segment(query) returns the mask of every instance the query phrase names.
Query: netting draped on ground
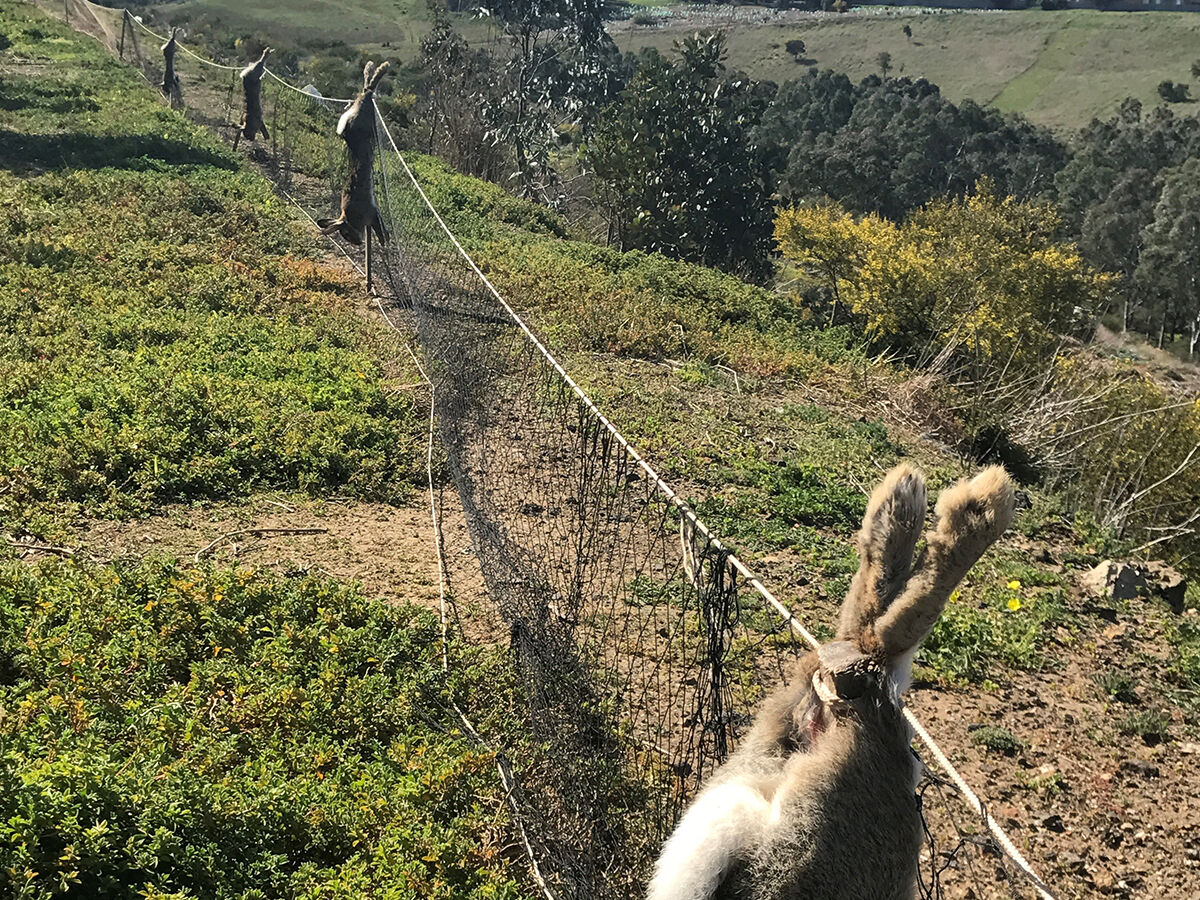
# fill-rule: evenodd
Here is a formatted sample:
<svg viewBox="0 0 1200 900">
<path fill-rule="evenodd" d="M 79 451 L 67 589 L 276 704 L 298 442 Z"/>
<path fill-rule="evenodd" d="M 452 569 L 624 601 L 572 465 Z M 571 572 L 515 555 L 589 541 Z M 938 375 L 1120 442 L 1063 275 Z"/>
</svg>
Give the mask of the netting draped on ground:
<svg viewBox="0 0 1200 900">
<path fill-rule="evenodd" d="M 414 330 L 433 389 L 436 425 L 445 470 L 458 495 L 487 589 L 482 621 L 462 628 L 467 638 L 506 643 L 517 664 L 521 751 L 511 753 L 522 818 L 548 888 L 562 899 L 637 897 L 658 847 L 696 786 L 732 750 L 763 693 L 784 679 L 791 662 L 812 640 L 741 562 L 716 540 L 604 418 L 481 273 L 429 199 L 376 111 L 375 196 L 391 241 L 371 247 L 370 269 L 390 319 Z M 312 219 L 337 216 L 348 168 L 335 124 L 346 102 L 326 99 L 270 71 L 262 83 L 263 118 L 271 137 L 239 147 Z M 936 781 L 921 791 L 930 835 L 922 861 L 922 896 L 1048 896 L 1010 845 L 967 787 L 956 782 L 953 788 Z M 181 87 L 163 96 L 233 142 L 242 111 L 240 67 L 214 63 L 188 49 L 183 33 L 175 64 Z M 57 12 L 134 65 L 157 91 L 163 80 L 162 35 L 123 11 L 67 0 Z M 334 239 L 357 266 L 367 269 L 364 250 Z M 968 791 L 966 810 L 953 790 Z"/>
</svg>

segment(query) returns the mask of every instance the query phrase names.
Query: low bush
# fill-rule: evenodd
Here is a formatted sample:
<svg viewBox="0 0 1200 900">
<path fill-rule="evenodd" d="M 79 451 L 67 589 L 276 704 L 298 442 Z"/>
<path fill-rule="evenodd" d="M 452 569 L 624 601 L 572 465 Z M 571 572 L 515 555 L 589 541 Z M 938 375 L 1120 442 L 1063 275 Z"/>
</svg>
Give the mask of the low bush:
<svg viewBox="0 0 1200 900">
<path fill-rule="evenodd" d="M 1009 730 L 1000 726 L 984 726 L 971 731 L 970 738 L 972 743 L 993 752 L 1009 756 L 1014 755 L 1024 749 L 1024 744 Z"/>
<path fill-rule="evenodd" d="M 515 898 L 524 894 L 505 873 L 503 808 L 491 759 L 460 736 L 445 703 L 446 691 L 472 694 L 471 674 L 447 680 L 440 669 L 439 624 L 425 610 L 379 604 L 333 582 L 311 578 L 285 578 L 249 570 L 186 569 L 172 562 L 91 567 L 65 562 L 33 567 L 12 563 L 0 569 L 0 884 L 7 895 L 25 897 L 296 898 Z"/>
</svg>

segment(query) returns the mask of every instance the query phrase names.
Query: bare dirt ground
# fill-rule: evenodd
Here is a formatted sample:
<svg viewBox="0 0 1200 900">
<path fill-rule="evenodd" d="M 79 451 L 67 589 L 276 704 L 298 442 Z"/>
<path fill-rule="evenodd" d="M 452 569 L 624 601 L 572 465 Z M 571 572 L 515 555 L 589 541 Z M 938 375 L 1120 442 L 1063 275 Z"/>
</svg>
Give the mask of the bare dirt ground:
<svg viewBox="0 0 1200 900">
<path fill-rule="evenodd" d="M 428 498 L 421 493 L 407 506 L 394 506 L 345 500 L 320 500 L 259 496 L 244 503 L 169 507 L 147 518 L 126 522 L 97 520 L 78 528 L 74 539 L 87 555 L 106 560 L 137 559 L 152 555 L 175 557 L 186 562 L 199 559 L 267 568 L 283 573 L 315 573 L 359 583 L 366 594 L 390 602 L 413 602 L 436 610 L 441 604 Z M 483 584 L 477 563 L 470 550 L 466 524 L 453 491 L 446 491 L 442 518 L 451 587 L 464 598 L 482 596 Z M 289 533 L 285 530 L 317 530 L 313 533 Z"/>
<path fill-rule="evenodd" d="M 1138 671 L 1149 685 L 1155 678 L 1149 657 L 1161 652 L 1150 617 L 1120 617 L 1118 622 L 1081 637 L 1075 648 L 1061 648 L 1063 668 L 1050 673 L 1028 674 L 997 691 L 947 691 L 928 688 L 915 690 L 909 698 L 912 707 L 970 783 L 988 795 L 990 810 L 1033 864 L 1063 897 L 1119 896 L 1200 899 L 1200 743 L 1172 739 L 1150 746 L 1138 737 L 1118 734 L 1117 721 L 1128 711 L 1101 699 L 1091 675 L 1115 667 Z M 990 752 L 970 742 L 971 731 L 983 725 L 1004 725 L 1026 746 L 1011 756 Z M 1150 685 L 1142 692 L 1146 703 L 1162 702 Z"/>
</svg>

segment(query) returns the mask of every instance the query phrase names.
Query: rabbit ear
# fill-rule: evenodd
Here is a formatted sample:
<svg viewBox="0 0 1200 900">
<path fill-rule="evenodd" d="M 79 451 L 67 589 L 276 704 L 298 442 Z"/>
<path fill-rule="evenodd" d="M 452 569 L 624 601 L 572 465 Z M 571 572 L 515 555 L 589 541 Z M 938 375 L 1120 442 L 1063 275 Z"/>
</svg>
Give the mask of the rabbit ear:
<svg viewBox="0 0 1200 900">
<path fill-rule="evenodd" d="M 910 466 L 902 464 L 892 469 L 870 497 L 858 539 L 860 565 L 842 607 L 836 640 L 854 642 L 866 653 L 873 653 L 878 647 L 872 645 L 870 625 L 882 615 L 904 587 L 911 573 L 914 550 L 925 521 L 927 499 L 923 476 Z"/>
<path fill-rule="evenodd" d="M 934 527 L 926 534 L 926 545 L 916 571 L 900 595 L 872 626 L 874 640 L 886 660 L 897 659 L 917 647 L 936 623 L 952 591 L 987 548 L 1001 536 L 1011 522 L 1014 510 L 1014 489 L 1007 473 L 998 465 L 986 469 L 969 481 L 964 479 L 942 493 L 936 506 Z"/>
<path fill-rule="evenodd" d="M 389 61 L 385 60 L 377 65 L 372 62 L 368 62 L 364 72 L 364 92 L 373 92 L 378 86 L 383 76 L 389 67 Z"/>
</svg>

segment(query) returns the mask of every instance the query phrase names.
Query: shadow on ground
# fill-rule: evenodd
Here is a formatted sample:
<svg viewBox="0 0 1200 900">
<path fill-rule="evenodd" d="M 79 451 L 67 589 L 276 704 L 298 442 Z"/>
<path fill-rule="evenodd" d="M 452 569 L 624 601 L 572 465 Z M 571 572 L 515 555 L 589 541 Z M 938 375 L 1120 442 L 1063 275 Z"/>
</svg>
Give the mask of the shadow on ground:
<svg viewBox="0 0 1200 900">
<path fill-rule="evenodd" d="M 115 168 L 139 171 L 178 165 L 206 165 L 231 170 L 236 169 L 236 162 L 223 155 L 190 145 L 182 141 L 151 135 L 122 135 L 106 136 L 82 133 L 26 134 L 0 127 L 0 168 L 16 173 L 37 172 L 68 168 Z"/>
</svg>

